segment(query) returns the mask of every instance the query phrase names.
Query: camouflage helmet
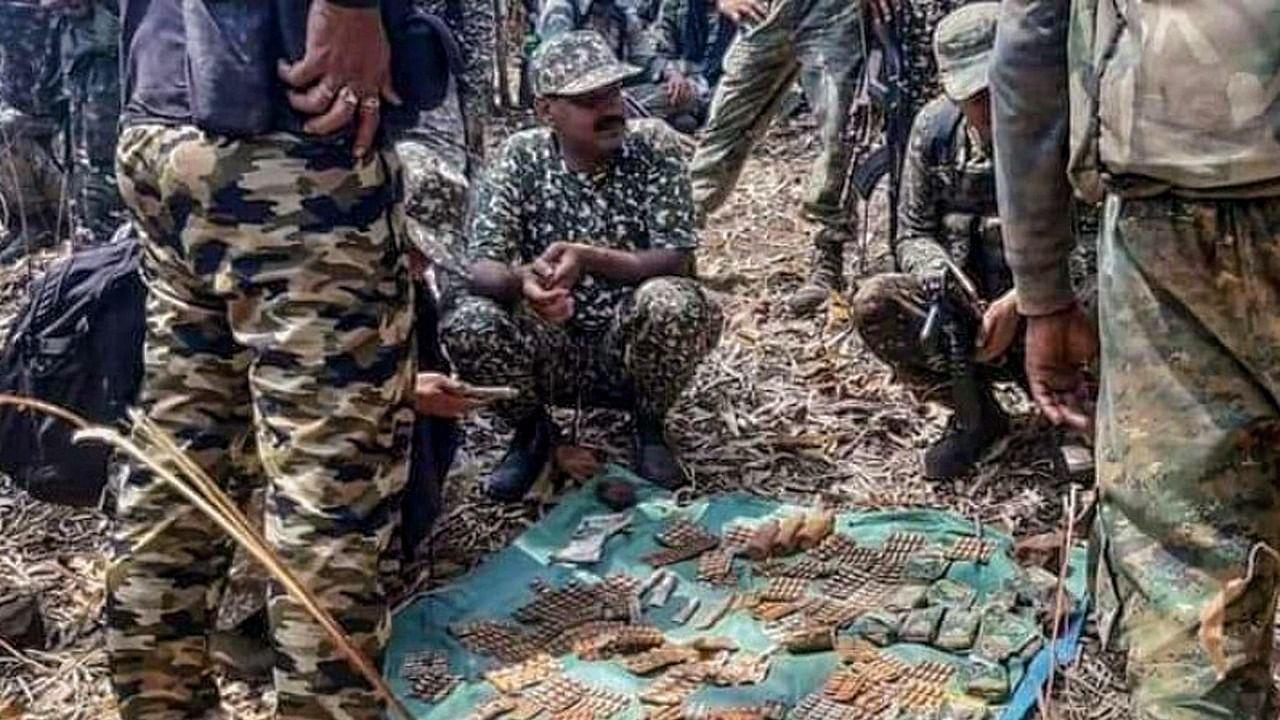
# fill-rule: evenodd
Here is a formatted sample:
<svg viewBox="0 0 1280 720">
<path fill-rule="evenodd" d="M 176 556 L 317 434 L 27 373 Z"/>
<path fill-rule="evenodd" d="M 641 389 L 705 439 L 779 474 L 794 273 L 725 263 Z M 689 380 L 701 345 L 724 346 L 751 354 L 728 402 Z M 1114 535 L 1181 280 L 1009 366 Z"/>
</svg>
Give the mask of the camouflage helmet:
<svg viewBox="0 0 1280 720">
<path fill-rule="evenodd" d="M 999 2 L 980 2 L 966 5 L 950 13 L 939 22 L 934 36 L 934 51 L 939 71 L 939 78 L 944 91 L 949 98 L 958 102 L 972 98 L 988 87 L 988 72 L 993 52 L 999 8 Z"/>
<path fill-rule="evenodd" d="M 587 30 L 561 34 L 539 45 L 533 56 L 534 69 L 533 76 L 535 94 L 540 97 L 581 95 L 622 81 L 641 73 L 641 69 L 618 61 L 602 36 L 595 32 Z"/>
</svg>

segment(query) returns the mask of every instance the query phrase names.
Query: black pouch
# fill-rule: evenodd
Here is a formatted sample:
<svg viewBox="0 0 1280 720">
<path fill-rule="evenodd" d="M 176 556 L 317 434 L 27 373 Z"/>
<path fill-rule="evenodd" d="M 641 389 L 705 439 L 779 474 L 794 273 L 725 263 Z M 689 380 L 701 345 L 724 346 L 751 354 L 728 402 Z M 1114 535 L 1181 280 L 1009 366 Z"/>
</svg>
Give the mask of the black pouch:
<svg viewBox="0 0 1280 720">
<path fill-rule="evenodd" d="M 186 36 L 187 64 L 186 71 L 192 118 L 195 125 L 211 132 L 241 137 L 264 133 L 272 129 L 273 111 L 279 95 L 274 66 L 279 55 L 273 6 L 270 2 L 233 0 L 181 0 Z"/>
</svg>

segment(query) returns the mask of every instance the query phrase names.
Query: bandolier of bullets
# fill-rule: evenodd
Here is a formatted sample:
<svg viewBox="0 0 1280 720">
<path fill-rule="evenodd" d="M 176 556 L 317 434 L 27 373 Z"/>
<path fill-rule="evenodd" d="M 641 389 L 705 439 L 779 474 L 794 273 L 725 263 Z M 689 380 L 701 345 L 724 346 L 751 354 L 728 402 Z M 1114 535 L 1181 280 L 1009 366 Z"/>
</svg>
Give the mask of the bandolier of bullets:
<svg viewBox="0 0 1280 720">
<path fill-rule="evenodd" d="M 948 560 L 984 564 L 989 562 L 996 549 L 995 542 L 975 537 L 964 537 L 958 539 L 944 551 L 944 555 Z"/>
<path fill-rule="evenodd" d="M 409 684 L 413 695 L 426 702 L 437 702 L 446 696 L 462 682 L 462 676 L 450 673 L 446 655 L 439 651 L 428 651 L 410 655 L 403 662 L 401 675 Z"/>
<path fill-rule="evenodd" d="M 663 548 L 644 557 L 644 562 L 654 567 L 659 567 L 689 560 L 717 547 L 720 543 L 719 537 L 687 519 L 681 518 L 672 523 L 667 529 L 657 536 L 657 541 Z"/>
</svg>

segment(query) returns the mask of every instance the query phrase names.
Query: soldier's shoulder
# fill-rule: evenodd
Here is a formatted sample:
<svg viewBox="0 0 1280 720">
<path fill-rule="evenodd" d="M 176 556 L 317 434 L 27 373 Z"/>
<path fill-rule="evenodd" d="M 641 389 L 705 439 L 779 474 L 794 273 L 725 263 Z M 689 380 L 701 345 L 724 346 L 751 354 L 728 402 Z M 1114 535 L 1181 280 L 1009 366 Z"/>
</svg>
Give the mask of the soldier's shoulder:
<svg viewBox="0 0 1280 720">
<path fill-rule="evenodd" d="M 959 106 L 944 95 L 939 95 L 922 107 L 913 123 L 909 151 L 916 153 L 927 154 L 933 149 L 937 149 L 948 142 L 955 131 L 961 115 Z"/>
<path fill-rule="evenodd" d="M 555 146 L 551 131 L 543 126 L 519 131 L 507 137 L 500 147 L 497 162 L 502 163 L 507 162 L 514 163 L 522 167 L 529 167 L 539 165 L 551 157 Z"/>
<path fill-rule="evenodd" d="M 686 162 L 682 139 L 679 133 L 673 129 L 663 120 L 647 118 L 628 121 L 628 152 L 636 157 L 649 160 L 677 160 L 682 164 Z"/>
</svg>

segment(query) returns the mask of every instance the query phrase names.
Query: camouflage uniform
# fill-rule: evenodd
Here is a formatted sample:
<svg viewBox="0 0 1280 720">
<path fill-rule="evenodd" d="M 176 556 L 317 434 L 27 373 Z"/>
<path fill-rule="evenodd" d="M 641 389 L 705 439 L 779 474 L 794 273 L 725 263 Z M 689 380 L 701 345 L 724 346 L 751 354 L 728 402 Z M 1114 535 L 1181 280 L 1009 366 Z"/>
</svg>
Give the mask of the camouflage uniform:
<svg viewBox="0 0 1280 720">
<path fill-rule="evenodd" d="M 55 236 L 62 195 L 62 174 L 54 158 L 54 139 L 61 127 L 61 87 L 59 77 L 57 17 L 33 5 L 10 2 L 0 2 L 0 234 L 9 238 Z"/>
<path fill-rule="evenodd" d="M 586 275 L 574 290 L 575 314 L 566 324 L 552 327 L 521 308 L 506 308 L 487 298 L 465 296 L 444 311 L 441 336 L 451 361 L 465 379 L 479 384 L 512 386 L 522 392 L 519 398 L 498 408 L 503 415 L 516 421 L 546 403 L 573 405 L 576 401 L 642 411 L 661 418 L 692 377 L 699 362 L 717 343 L 721 325 L 720 310 L 695 280 L 681 277 L 654 278 L 638 286 L 624 286 Z M 655 134 L 668 131 L 652 121 L 634 124 L 618 156 L 607 169 L 593 176 L 567 170 L 550 129 L 527 130 L 509 138 L 480 188 L 468 253 L 472 261 L 489 260 L 510 264 L 531 262 L 553 242 L 578 242 L 627 250 L 662 249 L 695 250 L 697 243 L 683 160 Z"/>
<path fill-rule="evenodd" d="M 852 236 L 853 218 L 843 204 L 843 194 L 851 152 L 845 140 L 850 107 L 863 54 L 860 3 L 847 0 L 769 0 L 767 17 L 758 25 L 742 27 L 724 62 L 724 73 L 715 92 L 708 120 L 691 164 L 693 196 L 699 215 L 704 217 L 723 205 L 734 187 L 752 148 L 763 136 L 796 78 L 800 76 L 817 109 L 822 147 L 811 173 L 803 213 L 821 225 L 814 244 L 836 254 Z"/>
<path fill-rule="evenodd" d="M 706 0 L 704 4 L 691 0 L 662 0 L 657 18 L 649 30 L 652 37 L 653 58 L 648 64 L 647 70 L 651 83 L 646 85 L 648 96 L 632 90 L 651 116 L 665 118 L 688 114 L 700 122 L 706 115 L 714 88 L 719 78 L 722 53 L 735 30 L 732 23 L 718 12 L 714 0 Z M 676 107 L 670 106 L 666 90 L 665 80 L 669 71 L 678 71 L 692 84 L 693 97 L 683 105 Z M 700 6 L 706 15 L 702 57 L 692 57 L 696 49 L 687 46 L 686 29 L 691 23 L 690 14 Z"/>
<path fill-rule="evenodd" d="M 115 178 L 115 156 L 120 110 L 119 53 L 120 24 L 115 0 L 94 0 L 86 3 L 82 10 L 69 10 L 62 16 L 62 70 L 68 99 L 69 137 L 73 161 L 73 214 L 76 220 L 77 238 L 80 243 L 95 244 L 108 242 L 125 215 Z"/>
<path fill-rule="evenodd" d="M 1000 196 L 1007 248 L 1024 314 L 1045 315 L 1071 305 L 1065 258 L 1070 245 L 1061 223 L 1069 200 L 1068 157 L 1076 189 L 1092 198 L 1106 195 L 1100 255 L 1101 392 L 1098 404 L 1097 458 L 1101 502 L 1095 535 L 1096 585 L 1103 636 L 1126 646 L 1134 716 L 1140 720 L 1274 719 L 1272 667 L 1280 550 L 1280 330 L 1275 309 L 1280 301 L 1280 146 L 1273 109 L 1275 69 L 1280 66 L 1280 8 L 1266 0 L 1220 3 L 1147 2 L 1138 6 L 1062 0 L 1006 0 L 993 72 Z"/>
<path fill-rule="evenodd" d="M 187 127 L 137 124 L 123 134 L 118 160 L 123 193 L 145 236 L 144 274 L 150 289 L 142 406 L 150 419 L 171 433 L 217 481 L 227 485 L 238 470 L 260 462 L 266 493 L 266 538 L 278 555 L 319 597 L 362 651 L 377 662 L 388 633 L 387 605 L 376 567 L 390 540 L 397 494 L 405 482 L 407 446 L 413 415 L 407 404 L 413 381 L 411 288 L 398 237 L 400 180 L 395 154 L 381 151 L 354 163 L 348 147 L 277 133 L 239 141 Z M 205 645 L 230 554 L 230 542 L 216 526 L 148 473 L 132 472 L 122 488 L 113 537 L 115 560 L 108 574 L 108 648 L 122 716 L 128 720 L 198 717 L 218 703 Z M 304 611 L 275 587 L 268 607 L 277 655 L 275 678 L 279 718 L 381 718 L 381 705 Z"/>
<path fill-rule="evenodd" d="M 416 0 L 418 7 L 444 19 L 462 46 L 464 69 L 457 109 L 450 105 L 428 115 L 432 118 L 431 130 L 447 133 L 452 143 L 458 137 L 464 138 L 465 147 L 473 159 L 484 158 L 484 127 L 491 116 L 494 100 L 494 72 L 495 23 L 494 6 L 492 0 Z"/>
<path fill-rule="evenodd" d="M 853 318 L 865 343 L 874 354 L 900 371 L 903 379 L 924 388 L 937 386 L 947 370 L 945 355 L 924 349 L 919 337 L 929 308 L 925 280 L 946 273 L 946 257 L 960 267 L 977 283 L 984 299 L 994 300 L 1012 288 L 1012 280 L 1003 257 L 991 153 L 951 99 L 941 96 L 925 107 L 915 120 L 904 164 L 899 203 L 899 234 L 894 246 L 898 273 L 878 275 L 862 282 L 853 300 Z"/>
<path fill-rule="evenodd" d="M 419 222 L 424 231 L 430 233 L 433 240 L 445 247 L 456 245 L 463 233 L 470 188 L 470 180 L 473 164 L 467 150 L 460 96 L 453 85 L 441 106 L 421 114 L 418 127 L 396 134 L 394 146 L 404 169 L 405 195 L 405 210 L 408 216 Z"/>
<path fill-rule="evenodd" d="M 591 29 L 603 36 L 615 57 L 641 70 L 634 77 L 627 80 L 624 91 L 628 99 L 628 114 L 632 117 L 657 117 L 665 119 L 689 111 L 688 107 L 669 107 L 662 73 L 666 61 L 658 56 L 654 40 L 633 6 L 612 0 L 547 0 L 543 7 L 539 22 L 539 35 L 544 42 L 570 31 Z"/>
<path fill-rule="evenodd" d="M 973 0 L 925 0 L 905 3 L 899 7 L 900 17 L 904 25 L 900 37 L 906 79 L 902 87 L 907 108 L 912 118 L 926 105 L 941 93 L 936 59 L 933 50 L 935 31 L 940 21 L 954 10 Z"/>
</svg>

